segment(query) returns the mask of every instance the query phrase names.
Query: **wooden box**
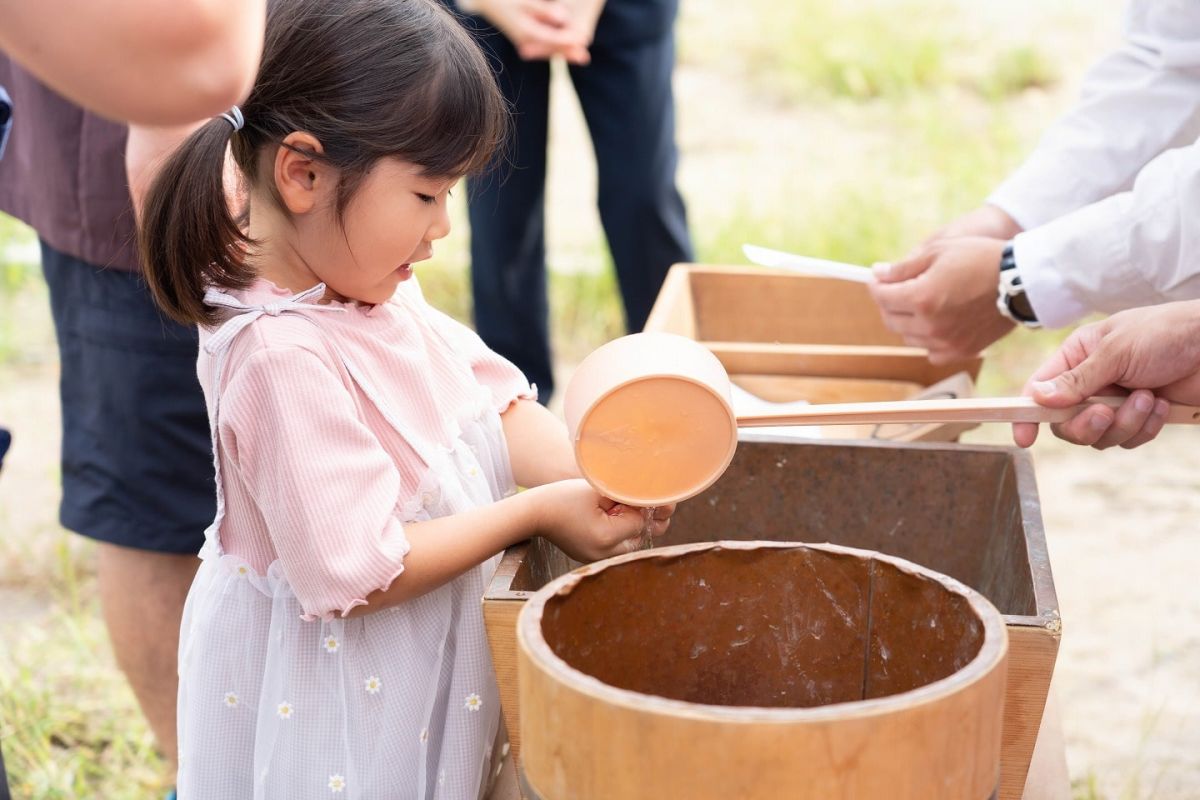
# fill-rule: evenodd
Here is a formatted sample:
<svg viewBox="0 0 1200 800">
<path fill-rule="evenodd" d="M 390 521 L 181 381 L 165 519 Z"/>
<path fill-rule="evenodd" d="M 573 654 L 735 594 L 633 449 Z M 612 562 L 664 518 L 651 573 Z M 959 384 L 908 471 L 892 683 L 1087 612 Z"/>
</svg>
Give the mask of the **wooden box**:
<svg viewBox="0 0 1200 800">
<path fill-rule="evenodd" d="M 663 545 L 729 539 L 822 542 L 874 550 L 904 558 L 960 580 L 988 597 L 1004 616 L 1010 638 L 1010 646 L 1001 759 L 1001 798 L 1020 799 L 1036 739 L 1058 648 L 1061 627 L 1030 457 L 1016 449 L 943 443 L 894 443 L 858 441 L 787 442 L 746 431 L 728 472 L 706 492 L 680 505 Z M 560 551 L 541 539 L 508 549 L 484 599 L 485 620 L 501 692 L 503 712 L 515 752 L 519 750 L 519 709 L 517 705 L 516 618 L 527 595 L 574 566 Z"/>
<path fill-rule="evenodd" d="M 682 335 L 705 344 L 722 362 L 735 384 L 765 400 L 780 402 L 801 399 L 816 403 L 910 399 L 924 396 L 942 398 L 971 395 L 983 359 L 979 357 L 951 365 L 932 365 L 923 349 L 905 346 L 900 338 L 886 329 L 864 284 L 752 267 L 680 264 L 672 267 L 644 329 Z M 830 438 L 873 438 L 900 441 L 952 441 L 971 425 L 925 425 L 917 426 L 860 426 L 824 431 Z"/>
</svg>

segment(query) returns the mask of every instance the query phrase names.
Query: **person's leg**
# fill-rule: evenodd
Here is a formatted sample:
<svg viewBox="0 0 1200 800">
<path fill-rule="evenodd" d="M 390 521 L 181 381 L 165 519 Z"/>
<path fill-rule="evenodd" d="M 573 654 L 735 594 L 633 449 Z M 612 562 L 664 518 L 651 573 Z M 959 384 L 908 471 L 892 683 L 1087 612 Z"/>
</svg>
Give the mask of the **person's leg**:
<svg viewBox="0 0 1200 800">
<path fill-rule="evenodd" d="M 0 800 L 11 800 L 11 796 L 7 780 L 7 774 L 4 765 L 2 751 L 0 751 Z"/>
<path fill-rule="evenodd" d="M 616 2 L 607 5 L 598 26 L 590 65 L 570 69 L 592 138 L 598 165 L 600 214 L 618 275 L 629 331 L 641 331 L 670 265 L 693 259 L 684 204 L 675 182 L 678 153 L 675 141 L 674 103 L 671 82 L 674 65 L 673 2 L 635 4 Z"/>
<path fill-rule="evenodd" d="M 471 236 L 471 268 L 475 326 L 482 339 L 495 351 L 512 361 L 539 389 L 539 400 L 547 404 L 554 389 L 549 329 L 549 312 L 545 267 L 544 214 L 549 78 L 549 63 L 522 61 L 507 39 L 475 17 L 465 23 L 474 30 L 496 71 L 500 88 L 513 111 L 510 137 L 491 170 L 469 181 L 468 189 Z"/>
<path fill-rule="evenodd" d="M 197 556 L 167 554 L 100 543 L 98 555 L 98 579 L 103 615 L 116 660 L 130 684 L 163 754 L 174 764 L 176 756 L 177 655 L 180 623 L 185 599 L 199 564 Z"/>
<path fill-rule="evenodd" d="M 176 650 L 183 603 L 199 561 L 195 558 L 215 509 L 210 439 L 204 402 L 195 373 L 196 331 L 161 318 L 139 276 L 85 264 L 42 244 L 43 262 L 60 349 L 63 428 L 62 470 L 63 496 L 60 516 L 63 526 L 99 542 L 98 575 L 103 613 L 118 664 L 125 673 L 166 757 L 175 761 Z"/>
</svg>

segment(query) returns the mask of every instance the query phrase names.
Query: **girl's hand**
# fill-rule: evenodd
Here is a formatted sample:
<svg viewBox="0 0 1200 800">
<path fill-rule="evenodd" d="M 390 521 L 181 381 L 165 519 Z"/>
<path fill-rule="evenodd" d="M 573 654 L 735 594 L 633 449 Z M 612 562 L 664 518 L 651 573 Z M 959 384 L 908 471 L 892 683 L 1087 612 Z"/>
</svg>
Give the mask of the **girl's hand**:
<svg viewBox="0 0 1200 800">
<path fill-rule="evenodd" d="M 657 507 L 648 514 L 643 509 L 618 503 L 599 494 L 584 480 L 576 479 L 556 482 L 528 490 L 528 494 L 537 494 L 537 534 L 546 537 L 573 559 L 586 562 L 632 552 L 641 546 L 645 532 L 656 538 L 666 533 L 675 505 Z"/>
</svg>

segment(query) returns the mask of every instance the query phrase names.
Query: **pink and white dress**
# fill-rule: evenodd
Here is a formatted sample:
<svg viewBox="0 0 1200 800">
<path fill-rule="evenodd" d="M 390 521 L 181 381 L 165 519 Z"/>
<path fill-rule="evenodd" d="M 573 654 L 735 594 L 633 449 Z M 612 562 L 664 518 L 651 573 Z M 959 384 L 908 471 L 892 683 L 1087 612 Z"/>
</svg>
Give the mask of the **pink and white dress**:
<svg viewBox="0 0 1200 800">
<path fill-rule="evenodd" d="M 210 292 L 207 301 L 228 313 L 222 325 L 203 334 L 199 370 L 212 422 L 219 505 L 184 612 L 180 644 L 178 791 L 181 800 L 243 800 L 479 798 L 499 765 L 499 701 L 481 616 L 481 596 L 499 555 L 433 591 L 385 610 L 345 620 L 343 615 L 404 572 L 405 524 L 461 512 L 493 502 L 515 491 L 499 414 L 518 398 L 532 397 L 534 392 L 515 367 L 489 350 L 472 331 L 429 306 L 411 280 L 387 304 L 321 303 L 323 285 L 294 296 L 263 281 L 246 292 Z"/>
</svg>

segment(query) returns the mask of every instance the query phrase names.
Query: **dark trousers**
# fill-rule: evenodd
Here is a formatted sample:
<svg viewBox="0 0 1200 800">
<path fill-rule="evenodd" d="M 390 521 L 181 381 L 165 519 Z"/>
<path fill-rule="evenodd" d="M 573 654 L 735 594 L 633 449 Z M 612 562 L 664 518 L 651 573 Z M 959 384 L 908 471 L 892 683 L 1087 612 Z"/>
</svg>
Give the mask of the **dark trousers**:
<svg viewBox="0 0 1200 800">
<path fill-rule="evenodd" d="M 58 251 L 42 241 L 42 261 L 59 348 L 62 416 L 62 499 L 59 518 L 64 527 L 88 537 L 129 548 L 175 554 L 196 554 L 203 543 L 203 531 L 216 513 L 211 441 L 205 403 L 196 372 L 198 329 L 169 321 L 157 310 L 139 274 L 99 267 Z"/>
<path fill-rule="evenodd" d="M 670 265 L 692 259 L 684 205 L 675 183 L 677 159 L 671 78 L 674 64 L 673 3 L 611 1 L 599 21 L 589 66 L 569 70 L 593 141 L 598 172 L 598 206 L 620 286 L 628 330 L 641 331 Z M 513 109 L 513 132 L 497 167 L 468 185 L 475 328 L 487 344 L 519 367 L 539 388 L 540 401 L 547 403 L 553 390 L 544 239 L 544 207 L 550 70 L 547 61 L 522 61 L 509 41 L 493 29 L 476 21 L 475 29 L 498 72 L 499 85 Z"/>
</svg>

